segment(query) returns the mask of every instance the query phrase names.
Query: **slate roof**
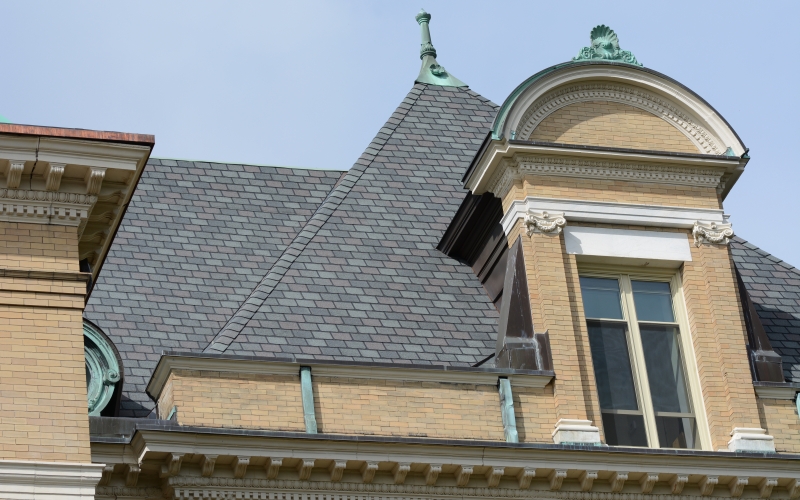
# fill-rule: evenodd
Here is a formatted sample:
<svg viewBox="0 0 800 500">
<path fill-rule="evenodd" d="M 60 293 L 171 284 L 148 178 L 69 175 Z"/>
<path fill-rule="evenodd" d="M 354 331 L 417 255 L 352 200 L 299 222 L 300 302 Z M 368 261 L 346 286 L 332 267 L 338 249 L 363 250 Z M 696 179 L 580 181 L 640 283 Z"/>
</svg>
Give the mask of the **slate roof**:
<svg viewBox="0 0 800 500">
<path fill-rule="evenodd" d="M 85 317 L 97 325 L 108 335 L 119 351 L 125 368 L 124 392 L 121 407 L 122 416 L 146 416 L 154 404 L 144 393 L 144 388 L 163 350 L 202 350 L 225 323 L 280 255 L 343 174 L 339 171 L 314 170 L 152 159 L 146 167 L 105 262 L 86 308 Z"/>
<path fill-rule="evenodd" d="M 800 382 L 800 270 L 771 255 L 737 236 L 731 244 L 733 259 L 771 343 L 774 350 L 783 357 L 784 375 L 787 381 Z"/>
<path fill-rule="evenodd" d="M 323 171 L 152 159 L 140 181 L 84 314 L 112 339 L 124 360 L 125 380 L 121 416 L 146 416 L 154 406 L 143 390 L 163 350 L 175 350 L 266 356 L 469 366 L 493 353 L 498 314 L 471 269 L 435 250 L 465 194 L 460 179 L 488 131 L 498 107 L 469 89 L 416 84 L 350 171 Z M 787 380 L 800 381 L 800 271 L 739 238 L 732 243 L 733 257 L 773 345 L 784 358 Z"/>
<path fill-rule="evenodd" d="M 287 264 L 257 291 L 258 298 L 243 307 L 209 347 L 206 352 L 269 356 L 293 355 L 306 358 L 450 365 L 471 365 L 493 353 L 498 314 L 471 269 L 435 249 L 466 193 L 460 179 L 486 135 L 498 107 L 468 89 L 417 84 L 320 210 L 324 212 L 298 245 L 289 246 Z"/>
</svg>

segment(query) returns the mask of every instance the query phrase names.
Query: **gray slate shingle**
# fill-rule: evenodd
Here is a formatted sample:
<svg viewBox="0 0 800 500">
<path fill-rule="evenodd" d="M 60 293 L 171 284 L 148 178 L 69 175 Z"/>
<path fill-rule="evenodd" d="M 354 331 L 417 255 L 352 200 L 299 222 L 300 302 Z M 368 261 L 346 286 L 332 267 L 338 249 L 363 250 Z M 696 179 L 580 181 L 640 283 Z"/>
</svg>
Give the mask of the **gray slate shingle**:
<svg viewBox="0 0 800 500">
<path fill-rule="evenodd" d="M 472 365 L 493 352 L 497 312 L 470 268 L 436 251 L 437 244 L 466 193 L 460 180 L 486 134 L 496 112 L 496 105 L 469 90 L 417 84 L 384 129 L 385 134 L 368 148 L 374 156 L 330 216 L 298 255 L 241 332 L 224 352 L 234 354 L 347 360 Z"/>
<path fill-rule="evenodd" d="M 784 374 L 787 381 L 800 382 L 800 270 L 786 263 L 737 236 L 731 244 L 733 259 L 773 347 L 783 357 Z"/>
<path fill-rule="evenodd" d="M 152 159 L 147 165 L 106 260 L 85 312 L 85 317 L 100 327 L 113 341 L 123 359 L 125 374 L 122 416 L 146 416 L 154 406 L 143 390 L 163 350 L 201 350 L 217 332 L 274 263 L 344 172 Z"/>
</svg>

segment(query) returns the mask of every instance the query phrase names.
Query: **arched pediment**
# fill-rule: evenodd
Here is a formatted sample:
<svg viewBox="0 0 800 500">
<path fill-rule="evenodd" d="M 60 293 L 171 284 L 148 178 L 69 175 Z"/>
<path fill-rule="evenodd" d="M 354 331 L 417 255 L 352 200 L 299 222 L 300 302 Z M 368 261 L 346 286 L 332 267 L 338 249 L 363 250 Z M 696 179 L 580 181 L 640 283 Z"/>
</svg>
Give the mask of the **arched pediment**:
<svg viewBox="0 0 800 500">
<path fill-rule="evenodd" d="M 674 129 L 696 147 L 695 154 L 724 155 L 729 146 L 737 157 L 743 155 L 746 149 L 736 134 L 722 117 L 704 100 L 686 87 L 667 77 L 651 70 L 629 65 L 600 62 L 573 62 L 547 69 L 528 79 L 513 92 L 502 106 L 493 126 L 493 140 L 504 139 L 536 140 L 535 130 L 556 113 L 579 103 L 614 103 L 620 113 L 624 114 L 625 107 L 646 112 L 650 116 L 657 118 L 660 122 L 646 124 L 654 127 L 666 138 Z M 640 148 L 672 151 L 689 152 L 685 144 L 678 144 L 673 148 L 656 146 Z M 631 116 L 642 113 L 638 111 L 629 111 Z M 662 122 L 672 128 L 663 128 Z M 599 116 L 603 110 L 596 110 Z"/>
</svg>

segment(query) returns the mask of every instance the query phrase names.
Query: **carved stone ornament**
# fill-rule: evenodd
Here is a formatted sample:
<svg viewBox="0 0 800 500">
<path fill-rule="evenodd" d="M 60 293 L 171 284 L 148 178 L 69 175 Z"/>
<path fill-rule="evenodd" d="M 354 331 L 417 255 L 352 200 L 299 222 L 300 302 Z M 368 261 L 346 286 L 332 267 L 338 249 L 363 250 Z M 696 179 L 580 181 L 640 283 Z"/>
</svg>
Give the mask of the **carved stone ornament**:
<svg viewBox="0 0 800 500">
<path fill-rule="evenodd" d="M 728 245 L 734 234 L 731 223 L 705 223 L 696 221 L 692 233 L 694 238 L 695 246 L 700 246 L 704 243 L 722 245 Z"/>
<path fill-rule="evenodd" d="M 529 211 L 525 218 L 525 224 L 527 228 L 527 234 L 530 236 L 535 233 L 559 234 L 567 222 L 563 213 L 556 213 L 540 212 Z"/>
<path fill-rule="evenodd" d="M 643 66 L 630 51 L 621 50 L 619 44 L 618 38 L 615 32 L 610 28 L 604 25 L 598 25 L 590 32 L 591 42 L 591 46 L 582 48 L 573 61 L 596 60 L 614 61 L 639 66 Z"/>
</svg>

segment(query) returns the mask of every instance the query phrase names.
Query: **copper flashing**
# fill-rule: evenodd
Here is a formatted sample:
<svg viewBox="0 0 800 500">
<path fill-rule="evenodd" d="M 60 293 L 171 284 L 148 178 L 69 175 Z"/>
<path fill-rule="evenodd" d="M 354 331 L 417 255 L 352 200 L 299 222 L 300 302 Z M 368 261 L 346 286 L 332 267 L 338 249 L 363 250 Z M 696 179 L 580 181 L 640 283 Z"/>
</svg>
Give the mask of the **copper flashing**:
<svg viewBox="0 0 800 500">
<path fill-rule="evenodd" d="M 140 134 L 109 131 L 100 131 L 84 129 L 50 127 L 4 123 L 0 123 L 0 133 L 5 134 L 10 134 L 64 138 L 90 140 L 108 142 L 117 142 L 142 145 L 153 147 L 155 144 L 155 136 L 150 134 Z"/>
</svg>

